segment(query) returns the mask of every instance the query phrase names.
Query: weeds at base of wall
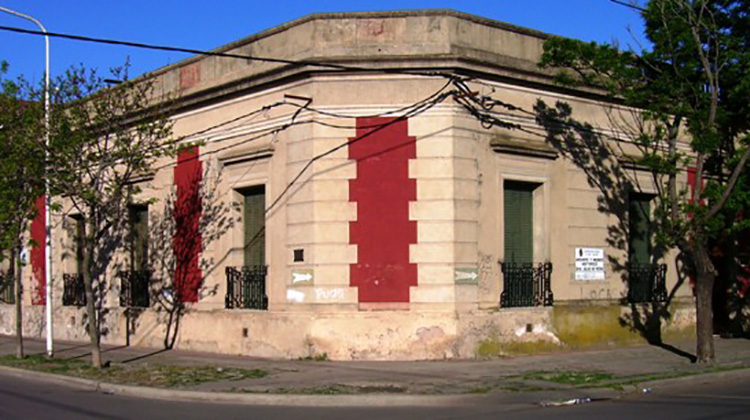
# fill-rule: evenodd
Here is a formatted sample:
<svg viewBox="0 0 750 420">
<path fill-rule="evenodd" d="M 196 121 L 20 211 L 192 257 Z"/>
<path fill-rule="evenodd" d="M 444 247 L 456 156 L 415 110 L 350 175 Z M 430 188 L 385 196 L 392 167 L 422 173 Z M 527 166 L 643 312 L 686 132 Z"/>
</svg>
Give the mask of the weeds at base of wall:
<svg viewBox="0 0 750 420">
<path fill-rule="evenodd" d="M 321 362 L 328 361 L 330 360 L 327 353 L 323 352 L 324 353 L 317 353 L 307 356 L 298 358 L 299 361 L 312 361 Z"/>
</svg>

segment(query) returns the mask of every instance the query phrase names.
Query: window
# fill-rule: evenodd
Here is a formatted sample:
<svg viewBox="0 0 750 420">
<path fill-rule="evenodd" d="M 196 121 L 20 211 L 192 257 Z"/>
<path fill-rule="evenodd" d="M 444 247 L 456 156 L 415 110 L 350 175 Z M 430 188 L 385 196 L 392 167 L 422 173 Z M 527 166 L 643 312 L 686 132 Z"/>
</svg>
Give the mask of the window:
<svg viewBox="0 0 750 420">
<path fill-rule="evenodd" d="M 265 190 L 264 186 L 259 186 L 250 188 L 241 192 L 244 198 L 243 211 L 243 220 L 244 238 L 243 242 L 244 266 L 265 266 Z"/>
<path fill-rule="evenodd" d="M 148 219 L 148 205 L 134 205 L 129 208 L 130 214 L 130 259 L 132 271 L 148 271 L 148 252 L 149 242 Z"/>
<path fill-rule="evenodd" d="M 534 259 L 534 227 L 533 194 L 538 184 L 512 181 L 505 181 L 504 186 L 504 261 L 510 263 L 531 264 Z"/>
<path fill-rule="evenodd" d="M 148 258 L 149 238 L 148 205 L 131 205 L 129 209 L 130 235 L 129 234 L 130 269 L 119 273 L 121 282 L 120 297 L 120 305 L 124 307 L 148 307 L 150 303 L 149 285 L 151 276 Z"/>
<path fill-rule="evenodd" d="M 631 193 L 629 197 L 628 216 L 629 214 L 629 246 L 628 251 L 630 263 L 639 265 L 651 263 L 651 255 L 652 251 L 650 238 L 651 234 L 650 219 L 650 203 L 653 196 L 639 193 Z"/>
<path fill-rule="evenodd" d="M 544 213 L 541 184 L 515 181 L 505 181 L 503 194 L 504 236 L 504 259 L 501 266 L 503 277 L 503 291 L 500 297 L 500 307 L 511 307 L 550 306 L 554 303 L 551 288 L 551 281 L 552 264 L 548 262 L 535 261 L 535 257 L 539 257 L 542 244 L 538 244 L 534 237 L 542 232 L 535 232 L 535 223 L 544 226 L 544 220 L 541 213 Z"/>
<path fill-rule="evenodd" d="M 235 308 L 268 310 L 268 298 L 266 294 L 266 279 L 267 269 L 265 265 L 265 186 L 258 186 L 238 191 L 243 197 L 243 267 L 226 267 L 227 283 L 227 292 L 225 300 L 226 308 L 230 309 Z"/>
<path fill-rule="evenodd" d="M 75 261 L 76 273 L 63 273 L 63 297 L 62 301 L 64 306 L 83 306 L 86 302 L 84 282 L 83 274 L 85 269 L 84 261 L 85 253 L 85 219 L 80 215 L 71 215 L 73 242 L 73 250 L 75 254 Z"/>
<path fill-rule="evenodd" d="M 652 195 L 640 193 L 631 193 L 628 198 L 628 301 L 632 303 L 644 302 L 663 301 L 667 300 L 666 285 L 666 264 L 653 264 L 652 259 L 653 252 L 651 238 L 652 231 L 651 224 L 651 207 Z"/>
<path fill-rule="evenodd" d="M 2 271 L 0 266 L 0 303 L 15 304 L 15 285 L 13 280 L 9 274 Z"/>
<path fill-rule="evenodd" d="M 73 222 L 74 247 L 76 266 L 76 274 L 82 275 L 84 271 L 85 240 L 85 229 L 83 216 L 77 215 L 72 216 Z"/>
</svg>

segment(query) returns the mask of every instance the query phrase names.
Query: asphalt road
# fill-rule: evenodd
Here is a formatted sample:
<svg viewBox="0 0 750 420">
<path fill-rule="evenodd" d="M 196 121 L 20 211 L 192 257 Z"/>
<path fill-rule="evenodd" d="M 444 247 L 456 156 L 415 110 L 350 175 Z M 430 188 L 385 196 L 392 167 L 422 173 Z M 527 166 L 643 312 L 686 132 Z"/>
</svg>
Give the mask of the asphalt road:
<svg viewBox="0 0 750 420">
<path fill-rule="evenodd" d="M 574 406 L 545 408 L 530 404 L 501 404 L 490 395 L 482 404 L 469 407 L 413 408 L 341 408 L 267 407 L 163 401 L 110 395 L 0 375 L 0 419 L 6 420 L 127 419 L 260 419 L 264 420 L 285 419 L 325 420 L 332 419 L 446 420 L 523 419 L 579 419 L 583 418 L 630 419 L 750 419 L 750 377 L 732 381 L 716 380 L 710 383 L 694 383 L 615 400 L 600 401 Z"/>
</svg>

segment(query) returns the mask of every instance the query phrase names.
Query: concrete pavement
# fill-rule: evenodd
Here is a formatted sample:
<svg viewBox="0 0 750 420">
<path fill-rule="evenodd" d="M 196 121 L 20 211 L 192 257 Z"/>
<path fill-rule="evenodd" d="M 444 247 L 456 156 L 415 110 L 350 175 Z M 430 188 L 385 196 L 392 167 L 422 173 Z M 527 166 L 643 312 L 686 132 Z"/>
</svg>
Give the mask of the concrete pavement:
<svg viewBox="0 0 750 420">
<path fill-rule="evenodd" d="M 667 386 L 671 383 L 700 380 L 698 376 L 685 376 L 700 373 L 707 368 L 692 363 L 685 355 L 692 343 L 680 343 L 664 348 L 645 346 L 591 351 L 563 352 L 545 355 L 508 357 L 500 359 L 484 360 L 385 362 L 344 362 L 265 359 L 157 349 L 104 346 L 104 358 L 122 367 L 152 365 L 207 366 L 261 369 L 269 373 L 266 377 L 207 382 L 196 385 L 162 390 L 90 381 L 72 381 L 68 378 L 55 378 L 48 375 L 5 370 L 6 374 L 24 375 L 118 394 L 167 399 L 180 399 L 273 405 L 348 405 L 352 406 L 445 405 L 469 404 L 479 398 L 489 398 L 507 404 L 523 404 L 579 398 L 615 398 L 623 392 L 639 392 L 644 388 Z M 711 369 L 713 377 L 750 376 L 750 371 L 743 369 L 750 366 L 750 341 L 741 339 L 722 339 L 716 338 L 717 362 Z M 86 358 L 88 353 L 85 343 L 57 341 L 57 358 Z M 15 353 L 14 337 L 0 336 L 0 356 Z M 44 353 L 44 341 L 26 339 L 27 354 Z"/>
</svg>

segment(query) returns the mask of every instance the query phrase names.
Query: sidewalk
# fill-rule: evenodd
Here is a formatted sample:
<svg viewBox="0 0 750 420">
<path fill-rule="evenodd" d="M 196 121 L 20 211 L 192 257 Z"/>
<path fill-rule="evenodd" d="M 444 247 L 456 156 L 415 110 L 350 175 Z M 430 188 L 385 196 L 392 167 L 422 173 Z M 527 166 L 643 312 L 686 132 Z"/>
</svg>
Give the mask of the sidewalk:
<svg viewBox="0 0 750 420">
<path fill-rule="evenodd" d="M 364 401 L 375 396 L 380 400 L 386 395 L 414 402 L 423 396 L 425 401 L 437 401 L 439 397 L 488 395 L 514 402 L 563 398 L 604 397 L 610 398 L 624 391 L 635 391 L 644 386 L 654 386 L 652 381 L 684 377 L 689 379 L 670 379 L 674 381 L 688 380 L 707 368 L 692 363 L 674 351 L 692 352 L 693 343 L 678 343 L 670 350 L 649 346 L 594 351 L 566 352 L 543 355 L 510 357 L 492 360 L 389 362 L 343 362 L 265 359 L 170 350 L 104 346 L 103 359 L 125 369 L 138 367 L 164 365 L 192 367 L 259 369 L 268 374 L 263 377 L 234 380 L 217 380 L 186 386 L 176 386 L 177 391 L 196 391 L 209 401 L 220 393 L 234 393 L 240 395 L 258 395 L 281 394 L 291 401 L 296 394 L 315 397 L 337 395 L 339 402 L 351 397 L 341 398 L 345 393 L 361 397 L 356 401 Z M 717 363 L 709 370 L 724 375 L 750 375 L 750 354 L 750 340 L 716 338 Z M 88 360 L 87 343 L 56 341 L 56 358 Z M 0 336 L 0 356 L 15 354 L 14 337 Z M 44 341 L 25 339 L 26 354 L 44 354 Z M 160 396 L 144 389 L 143 396 L 170 398 L 180 392 Z M 133 394 L 132 387 L 119 387 Z"/>
</svg>

